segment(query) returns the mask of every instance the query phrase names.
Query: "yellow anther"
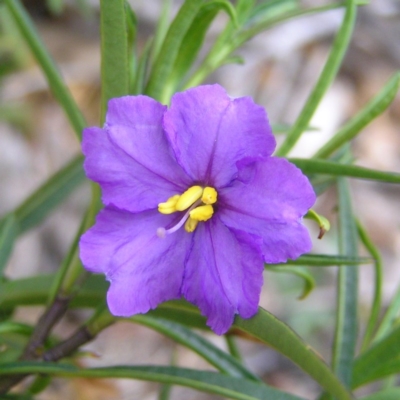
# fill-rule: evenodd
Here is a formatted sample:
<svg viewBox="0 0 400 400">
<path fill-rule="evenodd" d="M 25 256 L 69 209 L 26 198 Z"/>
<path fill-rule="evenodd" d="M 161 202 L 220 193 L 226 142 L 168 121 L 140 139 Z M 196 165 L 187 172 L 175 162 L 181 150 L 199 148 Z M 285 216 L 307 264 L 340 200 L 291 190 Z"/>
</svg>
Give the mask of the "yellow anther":
<svg viewBox="0 0 400 400">
<path fill-rule="evenodd" d="M 208 205 L 210 204 L 214 204 L 217 200 L 217 191 L 212 187 L 205 187 L 202 195 L 201 199 L 203 203 Z"/>
<path fill-rule="evenodd" d="M 193 219 L 199 221 L 206 221 L 212 217 L 214 211 L 212 206 L 210 205 L 205 205 L 194 208 L 189 214 L 191 219 Z"/>
<path fill-rule="evenodd" d="M 194 231 L 196 228 L 199 222 L 198 220 L 192 219 L 190 216 L 186 221 L 184 227 L 186 231 L 190 233 Z"/>
<path fill-rule="evenodd" d="M 191 206 L 198 200 L 201 198 L 203 192 L 203 188 L 199 186 L 192 186 L 181 195 L 178 200 L 175 206 L 177 211 L 181 211 L 185 210 Z"/>
<path fill-rule="evenodd" d="M 177 203 L 180 197 L 180 195 L 175 195 L 171 197 L 165 202 L 161 203 L 158 204 L 158 211 L 163 214 L 169 214 L 173 213 L 177 211 L 176 206 Z"/>
</svg>

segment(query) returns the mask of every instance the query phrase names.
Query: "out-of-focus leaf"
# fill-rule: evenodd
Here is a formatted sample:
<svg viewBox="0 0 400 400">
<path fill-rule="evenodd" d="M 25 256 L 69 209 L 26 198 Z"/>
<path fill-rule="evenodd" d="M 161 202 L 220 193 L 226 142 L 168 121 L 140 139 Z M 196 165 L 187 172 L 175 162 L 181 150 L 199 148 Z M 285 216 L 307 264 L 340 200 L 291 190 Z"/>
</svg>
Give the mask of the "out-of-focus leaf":
<svg viewBox="0 0 400 400">
<path fill-rule="evenodd" d="M 315 286 L 315 280 L 313 276 L 306 268 L 299 266 L 294 267 L 288 266 L 277 266 L 269 267 L 266 264 L 266 270 L 279 273 L 285 273 L 294 275 L 302 279 L 304 285 L 303 290 L 299 298 L 300 300 L 306 298 L 311 292 Z"/>
<path fill-rule="evenodd" d="M 150 62 L 150 58 L 153 41 L 150 38 L 146 43 L 139 59 L 131 89 L 131 94 L 135 95 L 143 93 L 145 88 L 146 78 L 147 69 Z"/>
<path fill-rule="evenodd" d="M 235 377 L 235 378 L 213 372 L 174 367 L 134 366 L 119 366 L 100 368 L 80 369 L 74 366 L 65 364 L 54 364 L 21 362 L 19 363 L 11 363 L 0 365 L 0 374 L 20 373 L 37 374 L 46 374 L 65 377 L 98 378 L 119 378 L 134 379 L 178 385 L 234 399 L 243 400 L 258 400 L 262 399 L 275 400 L 304 400 L 297 396 L 291 395 L 263 384 Z"/>
<path fill-rule="evenodd" d="M 32 306 L 35 305 L 45 305 L 48 299 L 49 289 L 54 281 L 55 274 L 47 274 L 45 275 L 39 275 L 28 278 L 19 279 L 11 281 L 0 282 L 0 310 L 7 310 L 15 306 L 20 305 Z M 104 299 L 108 285 L 103 276 L 97 275 L 91 275 L 83 285 L 82 289 L 73 300 L 71 304 L 72 307 L 97 307 Z"/>
<path fill-rule="evenodd" d="M 67 88 L 64 84 L 61 76 L 51 57 L 48 53 L 33 25 L 29 16 L 24 9 L 19 0 L 4 0 L 21 32 L 21 33 L 36 59 L 42 70 L 49 84 L 51 91 L 64 110 L 78 137 L 81 138 L 82 131 L 86 124 L 82 114 Z"/>
<path fill-rule="evenodd" d="M 274 316 L 263 309 L 259 308 L 258 313 L 253 317 L 249 319 L 235 318 L 234 327 L 235 327 L 267 344 L 291 360 L 338 400 L 351 400 L 352 396 L 321 358 L 313 351 L 311 347 L 302 341 L 300 337 L 285 324 Z"/>
<path fill-rule="evenodd" d="M 162 7 L 160 15 L 156 25 L 156 30 L 153 38 L 149 39 L 152 43 L 151 50 L 149 57 L 150 65 L 152 65 L 157 58 L 159 54 L 162 45 L 165 39 L 166 34 L 167 34 L 170 22 L 170 15 L 172 0 L 164 0 L 162 3 Z"/>
<path fill-rule="evenodd" d="M 100 0 L 100 21 L 101 43 L 101 80 L 102 84 L 101 107 L 101 122 L 104 122 L 107 105 L 109 99 L 122 96 L 129 93 L 129 81 L 128 44 L 128 38 L 126 24 L 125 0 Z"/>
<path fill-rule="evenodd" d="M 254 8 L 249 18 L 249 24 L 259 24 L 283 14 L 289 11 L 298 10 L 299 8 L 298 0 L 266 0 L 258 3 Z"/>
<path fill-rule="evenodd" d="M 308 266 L 331 266 L 350 265 L 369 264 L 375 261 L 371 258 L 365 257 L 352 257 L 336 255 L 312 254 L 307 254 L 301 256 L 295 260 L 289 260 L 284 264 L 274 264 L 277 266 L 293 265 Z"/>
<path fill-rule="evenodd" d="M 228 375 L 259 382 L 259 378 L 246 369 L 243 365 L 230 355 L 221 350 L 205 339 L 184 326 L 180 324 L 161 318 L 155 318 L 148 315 L 137 315 L 130 318 L 131 321 L 141 324 L 155 330 L 164 335 L 171 338 L 175 342 L 189 348 L 197 353 L 220 371 Z"/>
<path fill-rule="evenodd" d="M 17 360 L 20 355 L 21 355 L 29 337 L 25 334 L 21 334 L 14 332 L 7 332 L 5 333 L 0 333 L 0 363 L 13 362 Z"/>
<path fill-rule="evenodd" d="M 14 211 L 14 215 L 19 227 L 19 233 L 23 233 L 39 223 L 58 205 L 69 196 L 74 189 L 85 181 L 85 175 L 82 168 L 83 157 L 79 155 L 72 160 L 69 164 L 51 177 L 39 188 L 31 195 Z"/>
<path fill-rule="evenodd" d="M 204 2 L 203 0 L 186 0 L 181 7 L 177 15 L 171 24 L 153 66 L 145 93 L 150 96 L 160 101 L 168 102 L 169 99 L 163 98 L 164 88 L 165 83 L 171 73 L 179 52 L 179 49 L 194 19 L 195 18 Z"/>
<path fill-rule="evenodd" d="M 324 67 L 314 87 L 303 108 L 284 141 L 276 152 L 276 156 L 284 156 L 290 151 L 297 141 L 308 125 L 323 96 L 335 78 L 350 42 L 355 22 L 356 14 L 356 8 L 355 1 L 350 0 L 346 2 L 346 9 L 344 18 L 341 26 L 332 46 L 331 51 Z"/>
<path fill-rule="evenodd" d="M 323 174 L 337 176 L 344 176 L 362 179 L 380 181 L 390 183 L 400 183 L 400 174 L 398 173 L 388 172 L 370 169 L 353 165 L 342 164 L 334 162 L 316 159 L 310 159 L 290 158 L 289 160 L 301 169 L 306 174 Z"/>
<path fill-rule="evenodd" d="M 400 398 L 400 387 L 395 387 L 397 388 L 391 388 L 385 389 L 376 393 L 360 398 L 360 400 L 399 400 Z"/>
<path fill-rule="evenodd" d="M 10 321 L 5 321 L 0 323 L 0 334 L 9 333 L 20 334 L 28 336 L 32 333 L 33 328 L 31 326 L 24 324 L 16 322 Z"/>
<path fill-rule="evenodd" d="M 357 267 L 343 265 L 340 269 L 339 267 L 336 321 L 336 329 L 334 341 L 333 356 L 332 362 L 334 370 L 338 376 L 346 386 L 350 387 L 357 336 L 357 325 L 358 271 Z M 350 197 L 349 189 L 346 181 L 342 177 L 338 181 L 339 209 L 339 248 L 341 255 L 352 257 L 357 257 L 357 235 Z"/>
<path fill-rule="evenodd" d="M 385 315 L 382 319 L 373 341 L 373 342 L 377 342 L 389 333 L 392 327 L 395 323 L 400 310 L 400 288 L 398 288 L 386 311 Z"/>
<path fill-rule="evenodd" d="M 48 375 L 38 375 L 29 387 L 27 391 L 31 394 L 38 394 L 45 390 L 49 385 L 52 381 L 52 377 Z"/>
<path fill-rule="evenodd" d="M 125 14 L 126 18 L 127 40 L 128 61 L 129 79 L 129 93 L 131 93 L 131 89 L 135 80 L 136 69 L 138 64 L 136 50 L 135 45 L 137 30 L 137 20 L 136 15 L 127 1 L 125 1 Z"/>
<path fill-rule="evenodd" d="M 357 225 L 358 235 L 361 241 L 371 256 L 374 260 L 374 292 L 372 305 L 362 344 L 361 351 L 365 351 L 370 343 L 378 323 L 382 300 L 383 269 L 382 260 L 379 252 L 375 245 L 374 245 L 366 231 L 359 221 L 357 221 Z"/>
<path fill-rule="evenodd" d="M 355 362 L 352 382 L 352 386 L 355 388 L 372 381 L 400 372 L 400 327 L 397 327 L 379 341 L 374 343 L 374 345 L 358 357 Z"/>
<path fill-rule="evenodd" d="M 64 8 L 64 4 L 63 0 L 46 0 L 46 2 L 47 6 L 51 13 L 52 13 L 55 15 L 60 15 L 62 12 Z"/>
<path fill-rule="evenodd" d="M 378 94 L 360 111 L 348 122 L 315 154 L 314 158 L 325 158 L 346 143 L 355 137 L 362 129 L 383 112 L 387 109 L 394 99 L 399 89 L 400 81 L 400 72 L 397 72 L 386 84 Z"/>
<path fill-rule="evenodd" d="M 204 41 L 207 30 L 217 14 L 221 9 L 225 9 L 233 20 L 236 21 L 236 13 L 231 3 L 227 1 L 213 0 L 213 1 L 205 3 L 200 9 L 193 21 L 181 43 L 176 60 L 170 75 L 165 83 L 162 96 L 165 100 L 169 99 L 179 86 L 180 83 L 186 75 L 193 63 Z"/>
<path fill-rule="evenodd" d="M 14 244 L 16 238 L 18 233 L 18 225 L 15 216 L 12 214 L 7 214 L 4 219 L 0 220 L 0 278 L 3 274 L 3 271 L 11 254 Z"/>
</svg>

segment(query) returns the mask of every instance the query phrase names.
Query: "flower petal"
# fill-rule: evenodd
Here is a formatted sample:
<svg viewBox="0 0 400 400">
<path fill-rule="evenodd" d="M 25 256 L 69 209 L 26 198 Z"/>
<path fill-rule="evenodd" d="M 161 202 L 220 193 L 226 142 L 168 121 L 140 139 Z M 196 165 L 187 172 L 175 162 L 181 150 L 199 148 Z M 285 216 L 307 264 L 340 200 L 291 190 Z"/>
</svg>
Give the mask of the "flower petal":
<svg viewBox="0 0 400 400">
<path fill-rule="evenodd" d="M 155 210 L 134 214 L 111 208 L 105 208 L 98 216 L 95 225 L 82 236 L 80 243 L 80 254 L 83 265 L 91 272 L 104 273 L 111 284 L 107 297 L 109 308 L 114 315 L 121 316 L 130 316 L 137 313 L 144 313 L 153 308 L 163 301 L 179 298 L 184 268 L 184 262 L 190 247 L 191 236 L 183 230 L 177 232 L 162 239 L 155 234 L 158 227 L 168 225 L 173 217 L 160 214 Z"/>
<path fill-rule="evenodd" d="M 238 313 L 245 318 L 249 318 L 257 312 L 259 297 L 263 280 L 262 276 L 263 264 L 260 247 L 261 241 L 256 238 L 242 232 L 228 229 L 216 216 L 207 222 L 199 224 L 194 234 L 193 246 L 186 264 L 182 288 L 182 294 L 187 300 L 196 304 L 204 315 L 208 317 L 207 324 L 218 334 L 224 334 L 233 323 L 234 315 Z"/>
<path fill-rule="evenodd" d="M 231 228 L 239 229 L 263 238 L 263 248 L 264 260 L 269 263 L 276 263 L 285 262 L 288 258 L 293 259 L 311 250 L 311 242 L 308 231 L 301 223 L 301 218 L 315 202 L 315 194 L 311 185 L 308 180 L 298 168 L 284 159 L 272 157 L 266 160 L 245 166 L 240 170 L 238 178 L 232 186 L 225 188 L 219 192 L 219 215 L 224 224 Z"/>
<path fill-rule="evenodd" d="M 113 205 L 132 212 L 138 212 L 154 208 L 161 202 L 185 189 L 188 185 L 188 178 L 175 160 L 162 128 L 162 118 L 166 108 L 154 100 L 145 96 L 127 96 L 120 98 L 114 99 L 109 102 L 109 111 L 107 115 L 107 122 L 104 129 L 94 127 L 85 129 L 83 133 L 83 152 L 86 157 L 84 165 L 87 176 L 94 181 L 99 183 L 102 189 L 102 199 L 105 205 Z"/>
<path fill-rule="evenodd" d="M 264 109 L 254 103 L 250 97 L 231 99 L 220 85 L 207 85 L 191 89 L 173 96 L 170 109 L 164 115 L 164 127 L 177 159 L 180 164 L 193 179 L 208 185 L 220 187 L 227 185 L 234 178 L 237 171 L 236 162 L 246 158 L 258 159 L 270 156 L 275 147 L 275 141 Z"/>
</svg>

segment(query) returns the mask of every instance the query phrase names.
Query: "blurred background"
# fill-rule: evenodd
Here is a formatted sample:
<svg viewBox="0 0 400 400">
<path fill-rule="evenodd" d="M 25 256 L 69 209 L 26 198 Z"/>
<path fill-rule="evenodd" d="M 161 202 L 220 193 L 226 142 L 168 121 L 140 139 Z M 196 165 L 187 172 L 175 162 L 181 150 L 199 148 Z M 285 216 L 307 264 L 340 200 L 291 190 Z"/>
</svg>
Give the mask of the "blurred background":
<svg viewBox="0 0 400 400">
<path fill-rule="evenodd" d="M 0 5 L 0 215 L 16 207 L 36 188 L 80 151 L 80 146 L 63 112 L 49 92 L 45 79 L 4 6 Z M 265 108 L 273 124 L 289 124 L 294 121 L 322 68 L 343 15 L 340 9 L 289 21 L 255 37 L 237 52 L 246 62 L 242 65 L 226 65 L 208 78 L 207 83 L 221 83 L 232 96 L 250 95 Z M 317 130 L 304 134 L 291 155 L 298 157 L 309 157 L 336 132 L 338 128 L 372 98 L 400 66 L 400 4 L 398 0 L 372 0 L 368 6 L 360 7 L 354 36 L 338 77 L 328 92 L 312 121 Z M 91 125 L 99 124 L 100 84 L 99 7 L 98 0 L 26 0 L 24 4 L 32 17 L 41 37 L 58 66 L 70 90 Z M 309 268 L 318 284 L 306 299 L 298 301 L 303 289 L 303 281 L 291 275 L 266 272 L 261 305 L 287 323 L 329 361 L 334 322 L 336 268 Z M 22 236 L 18 241 L 6 270 L 6 275 L 12 279 L 55 271 L 66 253 L 89 201 L 89 184 L 83 184 L 41 225 Z M 86 346 L 79 362 L 83 365 L 92 366 L 120 364 L 171 364 L 194 368 L 212 369 L 199 357 L 148 329 L 128 323 L 121 323 L 107 329 L 93 342 Z M 381 250 L 384 262 L 384 300 L 387 305 L 400 282 L 400 186 L 351 180 L 353 205 L 357 215 L 365 224 L 374 242 Z M 400 172 L 400 100 L 399 95 L 390 108 L 359 135 L 352 145 L 357 164 L 372 168 Z M 160 385 L 143 382 L 123 380 L 95 381 L 76 379 L 71 381 L 57 380 L 36 399 L 150 400 L 159 398 Z M 315 396 L 319 389 L 311 380 L 289 362 L 272 350 L 253 342 L 239 339 L 239 345 L 246 365 L 272 385 L 308 398 Z M 335 217 L 336 194 L 330 189 L 319 198 L 317 209 L 331 220 L 333 228 L 320 242 L 316 238 L 318 233 L 315 226 L 310 225 L 316 253 L 337 253 Z M 138 17 L 138 51 L 154 32 L 163 0 L 129 0 Z M 371 301 L 373 274 L 372 265 L 361 266 L 360 291 L 361 295 L 360 314 L 362 320 L 367 317 Z M 88 314 L 70 311 L 55 332 L 65 338 Z M 201 400 L 219 398 L 182 388 L 173 388 L 171 399 Z M 228 17 L 221 13 L 211 26 L 205 46 L 210 46 L 226 23 Z M 18 309 L 16 320 L 34 323 L 40 314 L 41 308 L 32 307 Z M 209 340 L 225 349 L 225 340 L 212 334 L 205 334 Z M 173 0 L 171 12 L 171 19 L 182 2 Z M 303 3 L 312 6 L 322 5 L 324 1 L 310 0 Z"/>
</svg>

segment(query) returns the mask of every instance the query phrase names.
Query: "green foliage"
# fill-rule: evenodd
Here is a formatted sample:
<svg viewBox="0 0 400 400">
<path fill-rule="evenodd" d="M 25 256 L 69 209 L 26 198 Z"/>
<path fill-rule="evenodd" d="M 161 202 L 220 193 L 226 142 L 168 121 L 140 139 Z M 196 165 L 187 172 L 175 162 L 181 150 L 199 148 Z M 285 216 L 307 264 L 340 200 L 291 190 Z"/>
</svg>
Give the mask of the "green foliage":
<svg viewBox="0 0 400 400">
<path fill-rule="evenodd" d="M 397 319 L 400 309 L 400 288 L 381 320 L 383 260 L 361 223 L 355 220 L 347 178 L 363 179 L 395 184 L 400 183 L 400 173 L 375 170 L 354 165 L 354 157 L 349 149 L 349 142 L 390 106 L 399 90 L 400 72 L 396 72 L 378 94 L 340 128 L 334 136 L 309 159 L 293 158 L 288 159 L 310 177 L 317 194 L 336 184 L 338 195 L 338 254 L 308 254 L 279 265 L 266 265 L 266 270 L 301 277 L 304 287 L 300 299 L 305 297 L 316 287 L 315 268 L 338 266 L 338 278 L 335 333 L 331 367 L 283 321 L 261 308 L 255 317 L 246 320 L 237 317 L 226 337 L 230 353 L 220 349 L 202 335 L 209 330 L 199 310 L 183 300 L 169 301 L 146 314 L 132 317 L 126 320 L 147 327 L 196 353 L 215 368 L 217 372 L 193 370 L 176 366 L 119 366 L 99 368 L 80 368 L 64 362 L 56 365 L 57 357 L 48 358 L 62 349 L 61 355 L 70 356 L 84 343 L 76 341 L 84 336 L 88 340 L 119 319 L 109 314 L 104 305 L 108 284 L 103 277 L 84 273 L 78 255 L 78 238 L 93 222 L 100 205 L 99 187 L 92 185 L 92 199 L 64 259 L 55 273 L 10 280 L 2 276 L 14 245 L 21 235 L 38 225 L 78 187 L 86 181 L 82 167 L 83 157 L 79 154 L 34 191 L 19 205 L 0 218 L 0 394 L 1 398 L 29 399 L 46 388 L 54 376 L 69 378 L 123 378 L 159 382 L 166 388 L 160 398 L 168 398 L 168 392 L 172 385 L 179 385 L 232 399 L 303 400 L 297 396 L 270 387 L 244 365 L 236 345 L 236 338 L 248 338 L 273 349 L 288 359 L 316 382 L 323 392 L 321 399 L 351 400 L 355 398 L 351 390 L 374 381 L 400 374 L 400 330 Z M 301 111 L 293 125 L 274 125 L 274 131 L 283 134 L 284 140 L 276 155 L 286 156 L 304 132 L 319 129 L 310 125 L 311 118 L 337 75 L 352 37 L 357 8 L 366 1 L 334 1 L 318 7 L 307 7 L 298 0 L 236 0 L 185 0 L 171 21 L 172 1 L 164 1 L 155 33 L 139 51 L 137 36 L 138 22 L 134 9 L 124 0 L 100 0 L 101 63 L 101 125 L 104 121 L 108 99 L 128 94 L 146 94 L 166 104 L 175 92 L 201 83 L 224 64 L 244 62 L 244 58 L 234 53 L 247 41 L 259 33 L 288 20 L 341 7 L 345 9 L 342 24 L 334 40 L 325 65 Z M 68 118 L 71 126 L 79 139 L 86 123 L 30 18 L 19 0 L 3 0 L 3 6 L 46 78 L 51 91 Z M 358 313 L 358 272 L 366 264 L 374 265 L 375 277 L 373 299 L 361 345 L 357 346 L 359 318 Z M 89 309 L 94 313 L 71 337 L 60 343 L 49 340 L 54 325 L 67 309 Z M 18 306 L 43 306 L 45 311 L 37 326 L 24 325 L 13 321 L 13 312 Z M 37 375 L 36 379 L 24 394 L 2 394 L 1 388 L 13 383 L 16 374 Z M 224 27 L 208 48 L 206 41 L 210 26 L 221 12 L 227 15 Z M 360 399 L 369 400 L 397 400 L 400 396 L 399 388 L 386 388 Z M 55 15 L 63 11 L 63 0 L 47 0 L 48 7 Z M 4 107 L 2 119 L 13 122 L 13 115 Z M 65 310 L 57 312 L 55 305 L 61 300 L 66 302 Z M 14 55 L 18 67 L 24 64 L 17 48 Z M 362 243 L 368 256 L 358 256 L 358 248 Z M 43 338 L 40 326 L 44 320 L 48 330 Z M 33 346 L 34 351 L 27 358 L 26 351 Z M 81 5 L 89 6 L 82 0 Z"/>
</svg>

